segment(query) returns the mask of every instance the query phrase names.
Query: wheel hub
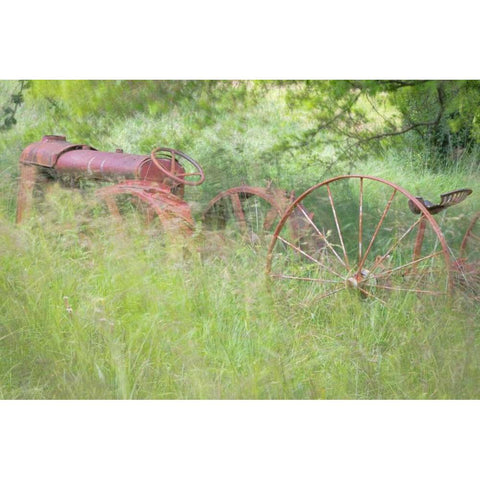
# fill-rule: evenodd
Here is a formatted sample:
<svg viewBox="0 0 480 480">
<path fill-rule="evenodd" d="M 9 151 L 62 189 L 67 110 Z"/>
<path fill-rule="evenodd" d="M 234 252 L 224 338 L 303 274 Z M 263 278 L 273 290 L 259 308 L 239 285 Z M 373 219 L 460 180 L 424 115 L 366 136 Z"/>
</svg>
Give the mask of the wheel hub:
<svg viewBox="0 0 480 480">
<path fill-rule="evenodd" d="M 370 271 L 366 269 L 362 269 L 361 271 L 352 276 L 348 277 L 345 281 L 347 288 L 361 288 L 362 285 L 366 285 L 371 286 L 376 284 L 376 280 L 374 275 Z"/>
</svg>

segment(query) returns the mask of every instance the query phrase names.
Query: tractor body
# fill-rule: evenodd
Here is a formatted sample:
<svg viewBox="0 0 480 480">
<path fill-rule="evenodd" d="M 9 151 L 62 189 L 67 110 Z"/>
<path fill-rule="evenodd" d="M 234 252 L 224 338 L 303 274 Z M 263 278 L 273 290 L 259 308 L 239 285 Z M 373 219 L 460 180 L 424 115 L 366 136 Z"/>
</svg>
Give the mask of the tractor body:
<svg viewBox="0 0 480 480">
<path fill-rule="evenodd" d="M 30 209 L 33 201 L 33 192 L 36 186 L 52 181 L 57 181 L 69 186 L 76 186 L 83 180 L 99 182 L 98 195 L 104 198 L 112 214 L 118 216 L 119 212 L 114 203 L 114 196 L 127 195 L 135 197 L 146 204 L 152 211 L 165 219 L 178 215 L 189 224 L 193 225 L 189 207 L 183 200 L 185 183 L 182 179 L 186 171 L 177 160 L 175 154 L 157 158 L 152 155 L 140 155 L 124 153 L 121 149 L 111 152 L 102 152 L 88 145 L 69 143 L 64 136 L 46 135 L 41 141 L 28 145 L 23 151 L 20 158 L 20 182 L 18 196 L 16 220 L 19 224 Z M 182 153 L 169 149 L 164 149 L 182 156 L 187 157 Z"/>
</svg>

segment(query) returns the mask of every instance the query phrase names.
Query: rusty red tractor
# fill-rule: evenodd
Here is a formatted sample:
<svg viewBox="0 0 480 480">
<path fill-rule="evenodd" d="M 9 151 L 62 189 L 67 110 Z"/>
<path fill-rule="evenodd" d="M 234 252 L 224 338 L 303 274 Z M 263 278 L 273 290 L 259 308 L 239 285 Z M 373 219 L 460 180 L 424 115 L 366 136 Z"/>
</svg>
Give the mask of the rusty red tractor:
<svg viewBox="0 0 480 480">
<path fill-rule="evenodd" d="M 185 185 L 200 185 L 204 180 L 204 173 L 196 161 L 181 152 L 166 148 L 155 149 L 149 156 L 127 154 L 119 149 L 114 152 L 100 152 L 88 145 L 68 143 L 64 136 L 48 135 L 41 140 L 26 147 L 20 158 L 20 184 L 17 209 L 17 222 L 20 222 L 31 206 L 34 187 L 40 183 L 57 180 L 71 184 L 83 179 L 87 179 L 114 183 L 99 189 L 96 194 L 103 197 L 112 215 L 119 217 L 121 213 L 115 199 L 120 196 L 128 195 L 135 201 L 148 207 L 148 215 L 157 215 L 163 225 L 171 224 L 175 220 L 178 227 L 186 232 L 194 228 L 189 205 L 182 200 Z M 186 172 L 179 159 L 193 167 L 194 172 Z M 187 179 L 195 176 L 195 180 Z"/>
<path fill-rule="evenodd" d="M 435 296 L 449 293 L 454 285 L 461 285 L 478 298 L 480 281 L 479 239 L 480 213 L 475 214 L 465 233 L 457 257 L 449 247 L 440 227 L 433 216 L 463 201 L 473 192 L 469 189 L 461 189 L 443 194 L 439 203 L 435 204 L 414 195 L 390 181 L 367 175 L 342 175 L 316 184 L 298 197 L 269 185 L 265 187 L 239 186 L 220 193 L 209 202 L 201 218 L 205 228 L 224 229 L 232 225 L 248 242 L 268 241 L 266 274 L 279 285 L 295 283 L 316 301 L 346 290 L 356 290 L 362 297 L 385 301 L 390 295 L 410 293 Z M 195 226 L 190 206 L 184 199 L 184 187 L 200 185 L 206 179 L 201 166 L 185 153 L 171 148 L 158 147 L 148 155 L 127 154 L 122 151 L 102 152 L 88 145 L 68 143 L 63 136 L 49 135 L 25 148 L 20 159 L 20 180 L 17 209 L 17 222 L 21 221 L 32 204 L 34 187 L 45 182 L 59 181 L 66 185 L 74 185 L 83 180 L 100 182 L 96 194 L 103 199 L 112 215 L 117 218 L 122 218 L 120 199 L 125 197 L 142 212 L 147 223 L 157 218 L 163 228 L 184 235 L 192 234 Z"/>
</svg>

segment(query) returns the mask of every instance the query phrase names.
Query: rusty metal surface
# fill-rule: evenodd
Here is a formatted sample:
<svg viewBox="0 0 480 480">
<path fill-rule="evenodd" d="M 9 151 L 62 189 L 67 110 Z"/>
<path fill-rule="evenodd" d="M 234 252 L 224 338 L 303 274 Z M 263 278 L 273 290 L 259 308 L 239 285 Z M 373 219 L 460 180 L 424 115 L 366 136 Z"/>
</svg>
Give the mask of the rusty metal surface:
<svg viewBox="0 0 480 480">
<path fill-rule="evenodd" d="M 152 182 L 163 183 L 168 179 L 161 170 L 158 169 L 149 156 L 130 154 L 122 152 L 101 152 L 93 150 L 70 150 L 61 154 L 56 161 L 55 170 L 58 175 L 76 178 L 80 178 L 109 181 L 116 181 L 124 179 L 139 179 Z M 180 165 L 176 165 L 176 171 L 180 174 L 185 171 Z M 167 160 L 160 160 L 166 165 L 168 164 Z"/>
<path fill-rule="evenodd" d="M 203 183 L 205 179 L 205 176 L 202 168 L 194 159 L 182 152 L 174 149 L 163 147 L 158 147 L 152 151 L 150 157 L 155 166 L 167 177 L 177 184 L 193 186 L 197 186 Z M 178 158 L 184 160 L 195 168 L 195 172 L 187 172 L 180 165 Z M 197 181 L 186 180 L 186 177 L 199 177 Z M 159 159 L 158 155 L 162 155 Z"/>
<path fill-rule="evenodd" d="M 460 286 L 469 290 L 473 297 L 480 300 L 480 212 L 477 212 L 473 217 L 463 237 L 459 252 L 459 257 L 456 261 L 453 267 L 456 274 L 456 280 Z"/>
<path fill-rule="evenodd" d="M 204 214 L 210 210 L 213 205 L 223 198 L 238 195 L 247 196 L 245 195 L 256 196 L 262 198 L 275 208 L 278 213 L 282 214 L 291 201 L 291 197 L 284 190 L 266 187 L 254 187 L 246 185 L 242 185 L 242 186 L 231 188 L 219 193 L 210 201 L 205 210 Z"/>
<path fill-rule="evenodd" d="M 284 190 L 267 187 L 254 187 L 245 185 L 228 189 L 216 195 L 209 203 L 204 211 L 202 218 L 205 223 L 210 216 L 215 214 L 215 207 L 224 199 L 230 199 L 237 224 L 241 230 L 246 230 L 246 224 L 245 215 L 242 206 L 242 200 L 255 196 L 263 199 L 271 207 L 265 216 L 265 220 L 263 226 L 263 230 L 270 230 L 276 218 L 282 215 L 286 208 L 291 203 L 292 197 L 287 194 Z"/>
<path fill-rule="evenodd" d="M 480 212 L 477 212 L 472 219 L 466 231 L 461 243 L 460 250 L 460 255 L 461 257 L 465 256 L 466 247 L 469 242 L 475 241 L 478 249 L 480 249 L 480 237 L 474 233 L 474 228 L 480 220 Z"/>
<path fill-rule="evenodd" d="M 38 174 L 36 166 L 27 164 L 21 164 L 20 169 L 20 180 L 17 201 L 16 223 L 20 223 L 25 215 L 31 208 L 33 190 L 37 179 Z"/>
<path fill-rule="evenodd" d="M 121 183 L 104 187 L 96 191 L 96 195 L 104 199 L 109 207 L 110 213 L 120 219 L 121 216 L 114 202 L 115 197 L 121 195 L 130 195 L 140 200 L 150 207 L 156 214 L 162 223 L 162 227 L 166 230 L 170 230 L 174 229 L 180 233 L 188 235 L 193 234 L 194 224 L 189 205 L 179 197 L 171 193 L 167 186 L 146 181 L 129 180 Z"/>
<path fill-rule="evenodd" d="M 41 141 L 28 145 L 23 151 L 20 158 L 20 163 L 25 164 L 29 164 L 53 168 L 56 164 L 60 156 L 68 151 L 81 149 L 86 150 L 96 150 L 89 146 L 80 144 L 74 144 L 67 142 L 65 137 L 54 135 L 48 135 L 43 137 Z"/>
<path fill-rule="evenodd" d="M 162 183 L 165 178 L 165 176 L 153 163 L 148 156 L 128 154 L 121 152 L 106 152 L 79 150 L 74 150 L 63 153 L 58 159 L 55 166 L 56 173 L 61 176 L 79 177 L 89 179 L 110 181 L 121 179 L 140 179 L 155 182 Z"/>
<path fill-rule="evenodd" d="M 443 194 L 441 194 L 441 200 L 439 204 L 434 204 L 431 202 L 420 197 L 414 197 L 419 201 L 425 206 L 429 213 L 433 215 L 438 213 L 449 207 L 457 204 L 463 201 L 472 193 L 471 189 L 464 188 Z M 411 200 L 409 200 L 408 204 L 411 211 L 416 214 L 420 214 L 421 212 Z"/>
<path fill-rule="evenodd" d="M 90 146 L 81 144 L 74 144 L 67 142 L 64 136 L 48 135 L 43 137 L 42 141 L 34 143 L 26 147 L 22 153 L 20 163 L 52 168 L 57 175 L 108 181 L 120 179 L 139 179 L 161 183 L 166 181 L 167 177 L 154 163 L 149 155 L 139 155 L 124 153 L 120 148 L 115 152 L 101 152 Z M 181 165 L 176 162 L 175 170 L 179 176 L 184 175 L 185 171 Z M 160 159 L 159 163 L 165 168 L 170 168 L 170 162 L 166 159 Z"/>
<path fill-rule="evenodd" d="M 119 213 L 114 204 L 115 195 L 128 195 L 149 206 L 150 210 L 157 214 L 163 226 L 167 229 L 167 223 L 179 225 L 180 230 L 190 234 L 193 229 L 193 221 L 188 204 L 182 200 L 185 185 L 190 183 L 183 181 L 186 176 L 198 174 L 203 182 L 204 177 L 202 169 L 194 160 L 177 150 L 167 149 L 174 154 L 171 158 L 153 159 L 153 152 L 149 155 L 139 155 L 124 153 L 122 149 L 118 149 L 114 152 L 101 152 L 87 145 L 69 143 L 64 136 L 46 135 L 40 141 L 27 146 L 22 153 L 20 160 L 21 174 L 17 205 L 17 222 L 21 221 L 25 214 L 25 210 L 31 205 L 33 188 L 40 178 L 50 181 L 55 180 L 77 180 L 81 179 L 116 183 L 99 189 L 98 195 L 105 199 L 113 216 Z M 175 158 L 185 158 L 197 168 L 198 172 L 193 174 L 186 173 L 182 165 Z M 167 168 L 175 173 L 174 177 L 164 174 Z"/>
</svg>

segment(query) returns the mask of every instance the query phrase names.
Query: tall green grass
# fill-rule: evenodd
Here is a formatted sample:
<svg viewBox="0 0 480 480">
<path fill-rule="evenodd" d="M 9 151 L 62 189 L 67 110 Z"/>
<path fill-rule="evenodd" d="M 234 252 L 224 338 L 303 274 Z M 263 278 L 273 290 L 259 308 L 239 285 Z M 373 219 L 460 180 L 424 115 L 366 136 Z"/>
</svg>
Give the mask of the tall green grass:
<svg viewBox="0 0 480 480">
<path fill-rule="evenodd" d="M 121 229 L 107 217 L 93 215 L 86 223 L 87 208 L 68 192 L 52 190 L 50 211 L 17 228 L 2 218 L 1 233 L 4 246 L 1 253 L 0 304 L 0 395 L 4 398 L 210 399 L 315 398 L 476 398 L 479 394 L 479 373 L 478 322 L 472 301 L 460 294 L 442 302 L 399 296 L 386 306 L 348 294 L 315 304 L 302 303 L 294 286 L 286 293 L 271 287 L 264 277 L 265 250 L 240 243 L 220 243 L 206 248 L 200 237 L 172 242 L 142 232 L 135 223 Z"/>
</svg>

